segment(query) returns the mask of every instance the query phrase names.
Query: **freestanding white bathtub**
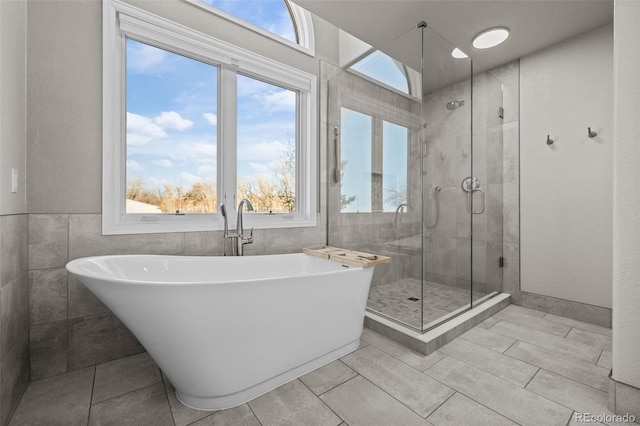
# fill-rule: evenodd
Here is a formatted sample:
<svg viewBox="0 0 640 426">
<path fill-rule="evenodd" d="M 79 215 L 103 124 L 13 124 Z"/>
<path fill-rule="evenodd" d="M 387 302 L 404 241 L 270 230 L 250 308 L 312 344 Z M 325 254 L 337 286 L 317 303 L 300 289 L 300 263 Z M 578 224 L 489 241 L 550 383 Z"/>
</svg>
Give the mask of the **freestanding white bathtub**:
<svg viewBox="0 0 640 426">
<path fill-rule="evenodd" d="M 143 255 L 102 256 L 77 259 L 67 263 L 67 270 L 74 275 L 111 309 L 138 339 L 163 371 L 175 388 L 178 399 L 189 407 L 205 410 L 229 408 L 243 403 L 355 350 L 359 346 L 368 294 L 374 268 L 350 267 L 304 254 L 235 257 L 198 257 Z"/>
</svg>

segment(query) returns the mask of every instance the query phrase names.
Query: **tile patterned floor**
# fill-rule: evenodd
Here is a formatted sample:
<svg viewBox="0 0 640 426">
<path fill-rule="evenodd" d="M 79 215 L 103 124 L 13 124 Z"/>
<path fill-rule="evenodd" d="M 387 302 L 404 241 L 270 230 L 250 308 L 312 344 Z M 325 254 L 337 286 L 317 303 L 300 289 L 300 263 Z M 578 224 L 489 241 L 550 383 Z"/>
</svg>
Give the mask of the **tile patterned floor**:
<svg viewBox="0 0 640 426">
<path fill-rule="evenodd" d="M 422 294 L 420 288 L 421 280 L 413 278 L 406 278 L 400 280 L 376 285 L 371 287 L 367 305 L 370 309 L 391 317 L 418 328 L 421 326 L 420 319 L 420 310 L 422 305 L 422 324 L 426 325 L 469 304 L 471 295 L 468 289 L 461 288 L 425 281 L 422 288 Z M 477 299 L 487 295 L 474 290 L 473 298 Z M 419 300 L 409 300 L 410 296 Z M 425 300 L 424 304 L 420 303 L 420 299 Z"/>
<path fill-rule="evenodd" d="M 607 414 L 607 377 L 611 364 L 611 330 L 601 327 L 521 307 L 510 306 L 430 355 L 423 356 L 367 329 L 363 333 L 361 346 L 357 351 L 236 408 L 215 412 L 204 412 L 189 409 L 177 402 L 172 388 L 149 356 L 145 353 L 31 383 L 10 424 L 17 425 L 251 425 L 374 426 L 417 425 L 454 426 L 475 425 L 564 425 L 577 423 L 574 413 Z"/>
</svg>

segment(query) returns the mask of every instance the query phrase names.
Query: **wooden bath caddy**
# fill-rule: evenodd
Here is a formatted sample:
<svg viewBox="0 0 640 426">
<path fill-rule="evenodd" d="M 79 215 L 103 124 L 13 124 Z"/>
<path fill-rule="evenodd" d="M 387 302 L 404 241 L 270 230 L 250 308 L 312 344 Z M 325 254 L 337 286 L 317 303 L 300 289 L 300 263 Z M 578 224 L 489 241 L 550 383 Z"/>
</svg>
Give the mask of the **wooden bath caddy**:
<svg viewBox="0 0 640 426">
<path fill-rule="evenodd" d="M 391 258 L 386 256 L 377 255 L 369 253 L 354 251 L 328 246 L 317 246 L 313 247 L 303 248 L 303 252 L 307 254 L 336 262 L 351 266 L 367 268 L 380 264 L 391 263 Z"/>
</svg>

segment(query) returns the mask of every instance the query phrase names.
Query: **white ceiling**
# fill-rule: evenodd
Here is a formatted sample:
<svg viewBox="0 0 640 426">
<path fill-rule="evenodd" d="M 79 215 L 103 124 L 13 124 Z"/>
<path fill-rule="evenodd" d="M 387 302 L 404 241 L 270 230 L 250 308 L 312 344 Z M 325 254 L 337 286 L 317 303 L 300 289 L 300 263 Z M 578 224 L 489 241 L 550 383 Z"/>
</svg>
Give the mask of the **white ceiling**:
<svg viewBox="0 0 640 426">
<path fill-rule="evenodd" d="M 490 69 L 613 21 L 613 0 L 385 0 L 292 0 L 307 10 L 414 68 L 420 71 L 420 38 L 416 26 L 421 20 L 453 45 L 461 49 L 473 59 L 475 71 Z M 471 46 L 472 38 L 483 30 L 494 26 L 507 26 L 512 32 L 505 43 L 492 49 L 478 50 Z M 429 51 L 425 56 L 429 60 Z"/>
</svg>

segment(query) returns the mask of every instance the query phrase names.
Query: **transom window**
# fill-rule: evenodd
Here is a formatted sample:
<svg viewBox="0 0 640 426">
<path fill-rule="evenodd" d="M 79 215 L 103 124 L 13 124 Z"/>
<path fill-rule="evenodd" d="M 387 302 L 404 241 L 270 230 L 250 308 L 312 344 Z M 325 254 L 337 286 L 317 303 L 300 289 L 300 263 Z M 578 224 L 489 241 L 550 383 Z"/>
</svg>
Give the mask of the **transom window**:
<svg viewBox="0 0 640 426">
<path fill-rule="evenodd" d="M 397 90 L 404 93 L 409 94 L 409 86 L 406 67 L 403 64 L 378 50 L 377 49 L 351 66 L 351 69 L 359 73 L 363 74 Z"/>
<path fill-rule="evenodd" d="M 159 18 L 115 0 L 106 2 L 105 11 L 111 19 L 105 20 L 104 98 L 105 106 L 103 172 L 103 234 L 221 229 L 222 221 L 218 212 L 221 202 L 232 212 L 239 199 L 249 198 L 255 211 L 247 216 L 245 225 L 265 228 L 315 225 L 315 112 L 315 76 L 302 72 Z"/>
<path fill-rule="evenodd" d="M 293 42 L 298 44 L 298 36 L 291 13 L 290 4 L 287 0 L 199 0 L 252 24 Z"/>
<path fill-rule="evenodd" d="M 308 11 L 288 0 L 183 0 L 227 20 L 243 26 L 253 31 L 298 49 L 313 56 L 315 52 L 315 43 L 312 16 Z"/>
</svg>

